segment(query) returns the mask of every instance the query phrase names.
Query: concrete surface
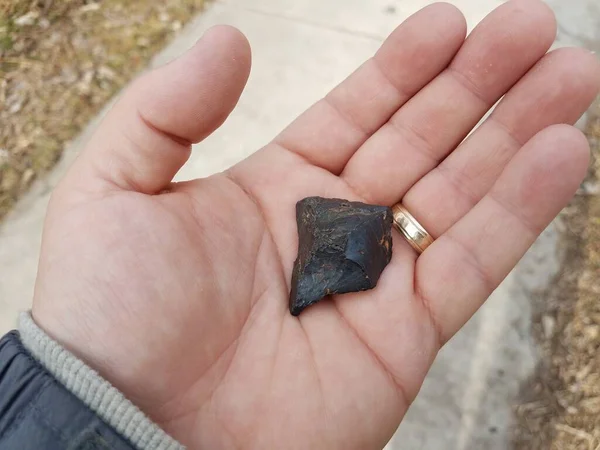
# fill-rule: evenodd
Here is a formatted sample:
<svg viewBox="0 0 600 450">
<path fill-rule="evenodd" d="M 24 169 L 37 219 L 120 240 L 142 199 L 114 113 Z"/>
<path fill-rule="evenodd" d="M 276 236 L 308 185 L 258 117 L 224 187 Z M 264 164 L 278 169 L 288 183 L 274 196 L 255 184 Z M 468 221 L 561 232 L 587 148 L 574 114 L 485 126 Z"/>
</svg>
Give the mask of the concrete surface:
<svg viewBox="0 0 600 450">
<path fill-rule="evenodd" d="M 558 269 L 555 248 L 557 234 L 554 226 L 550 226 L 537 241 L 534 246 L 517 267 L 480 310 L 440 353 L 429 373 L 418 397 L 386 450 L 501 450 L 510 448 L 510 427 L 512 423 L 512 408 L 520 388 L 521 382 L 531 375 L 536 363 L 535 348 L 530 338 L 531 310 L 528 295 L 537 290 L 542 289 Z"/>
<path fill-rule="evenodd" d="M 196 148 L 191 159 L 178 175 L 179 179 L 199 177 L 224 169 L 257 149 L 299 113 L 325 93 L 373 52 L 390 30 L 411 13 L 431 2 L 424 0 L 230 0 L 215 2 L 181 34 L 152 64 L 157 65 L 171 59 L 193 44 L 205 29 L 216 23 L 227 23 L 237 26 L 248 36 L 253 48 L 253 69 L 248 86 L 236 111 L 221 129 Z M 413 449 L 448 450 L 509 448 L 507 430 L 511 422 L 511 407 L 521 383 L 531 372 L 535 364 L 535 353 L 529 338 L 530 309 L 527 294 L 545 284 L 556 269 L 555 250 L 556 234 L 551 226 L 520 265 L 469 323 L 444 349 L 432 368 L 420 394 L 394 438 L 388 446 L 388 450 Z M 0 228 L 0 333 L 13 327 L 17 311 L 29 307 L 34 282 L 42 224 L 49 193 L 68 166 L 97 123 L 99 117 L 67 150 L 63 159 L 50 176 L 38 182 Z M 559 15 L 560 28 L 558 45 L 581 44 L 592 47 L 600 16 L 597 0 L 548 0 Z M 451 0 L 464 11 L 471 28 L 489 11 L 499 4 L 499 0 Z"/>
</svg>

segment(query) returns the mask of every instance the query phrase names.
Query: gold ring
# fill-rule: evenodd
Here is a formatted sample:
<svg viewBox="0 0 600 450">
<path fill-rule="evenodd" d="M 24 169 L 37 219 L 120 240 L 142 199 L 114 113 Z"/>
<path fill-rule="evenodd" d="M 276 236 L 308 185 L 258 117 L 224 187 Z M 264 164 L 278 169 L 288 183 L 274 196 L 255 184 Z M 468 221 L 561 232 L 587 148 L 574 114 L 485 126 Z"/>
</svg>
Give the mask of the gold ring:
<svg viewBox="0 0 600 450">
<path fill-rule="evenodd" d="M 432 237 L 416 219 L 408 211 L 400 202 L 392 207 L 393 217 L 393 222 L 395 227 L 415 250 L 420 254 L 434 241 Z"/>
</svg>

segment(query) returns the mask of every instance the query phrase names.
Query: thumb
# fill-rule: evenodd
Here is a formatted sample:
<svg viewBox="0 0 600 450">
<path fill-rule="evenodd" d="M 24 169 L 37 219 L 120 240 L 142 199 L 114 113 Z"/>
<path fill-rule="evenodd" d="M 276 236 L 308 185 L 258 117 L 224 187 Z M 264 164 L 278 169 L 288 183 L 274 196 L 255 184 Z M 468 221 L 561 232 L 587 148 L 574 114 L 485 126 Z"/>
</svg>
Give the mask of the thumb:
<svg viewBox="0 0 600 450">
<path fill-rule="evenodd" d="M 219 26 L 211 29 L 186 53 L 178 59 L 141 77 L 128 88 L 103 121 L 65 178 L 65 183 L 71 188 L 86 192 L 105 192 L 117 189 L 135 191 L 148 194 L 156 193 L 165 188 L 190 155 L 191 144 L 202 140 L 220 126 L 231 112 L 238 101 L 249 75 L 251 60 L 249 44 L 241 32 L 229 26 Z"/>
</svg>

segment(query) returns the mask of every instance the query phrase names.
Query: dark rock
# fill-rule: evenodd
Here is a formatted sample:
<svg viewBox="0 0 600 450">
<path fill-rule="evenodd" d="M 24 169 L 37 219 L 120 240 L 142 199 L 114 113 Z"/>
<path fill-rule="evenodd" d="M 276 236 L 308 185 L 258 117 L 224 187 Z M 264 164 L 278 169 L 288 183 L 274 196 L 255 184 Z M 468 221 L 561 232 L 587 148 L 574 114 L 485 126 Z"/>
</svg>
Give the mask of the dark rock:
<svg viewBox="0 0 600 450">
<path fill-rule="evenodd" d="M 392 251 L 391 229 L 392 225 L 392 213 L 391 208 L 338 199 L 327 199 L 319 197 L 309 197 L 297 202 L 296 210 L 299 239 L 299 249 L 292 276 L 292 286 L 289 305 L 291 314 L 296 316 L 309 305 L 317 302 L 327 295 L 361 291 L 374 288 L 382 272 L 391 259 Z"/>
</svg>

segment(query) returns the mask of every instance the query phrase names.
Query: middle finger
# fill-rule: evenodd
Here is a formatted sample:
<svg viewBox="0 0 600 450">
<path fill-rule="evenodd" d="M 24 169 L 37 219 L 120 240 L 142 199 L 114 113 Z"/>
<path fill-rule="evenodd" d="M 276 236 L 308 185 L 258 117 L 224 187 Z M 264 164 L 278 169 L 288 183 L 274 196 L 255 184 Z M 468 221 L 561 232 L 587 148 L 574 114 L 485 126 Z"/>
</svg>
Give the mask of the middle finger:
<svg viewBox="0 0 600 450">
<path fill-rule="evenodd" d="M 553 42 L 556 30 L 556 23 L 552 11 L 541 1 L 512 0 L 497 8 L 478 25 L 468 38 L 449 67 L 394 114 L 392 118 L 366 142 L 349 161 L 341 176 L 361 197 L 373 203 L 393 204 L 418 180 L 437 165 L 469 132 L 500 97 L 509 89 L 543 56 Z"/>
</svg>

